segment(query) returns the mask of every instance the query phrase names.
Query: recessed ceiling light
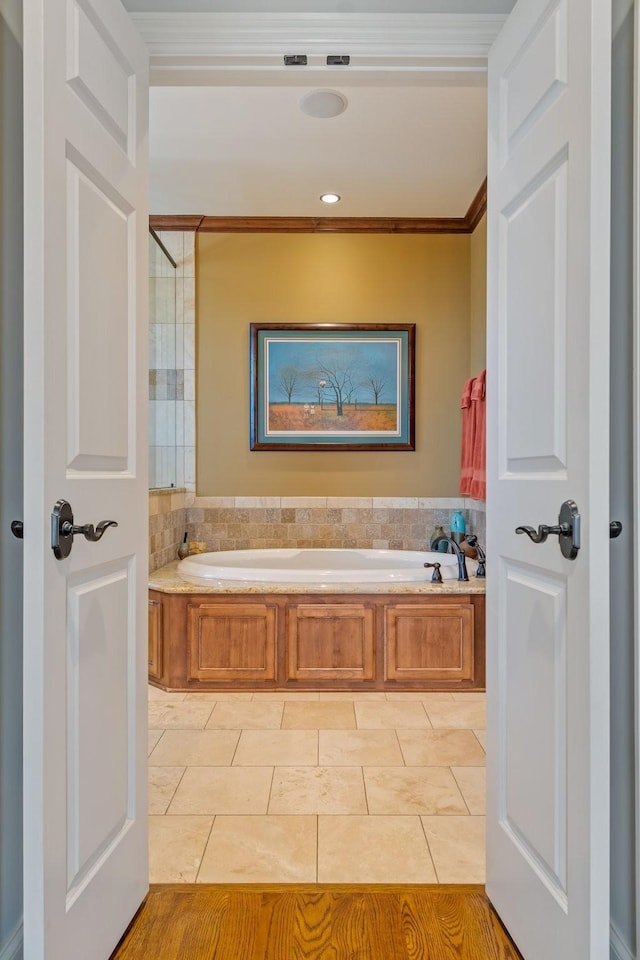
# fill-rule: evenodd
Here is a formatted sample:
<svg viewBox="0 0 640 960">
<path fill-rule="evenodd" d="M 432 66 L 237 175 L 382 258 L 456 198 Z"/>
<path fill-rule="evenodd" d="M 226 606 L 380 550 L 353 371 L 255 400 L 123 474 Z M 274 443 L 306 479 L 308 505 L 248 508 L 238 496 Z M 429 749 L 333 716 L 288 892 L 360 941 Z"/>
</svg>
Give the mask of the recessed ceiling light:
<svg viewBox="0 0 640 960">
<path fill-rule="evenodd" d="M 325 193 L 320 196 L 320 200 L 325 203 L 330 204 L 338 203 L 341 199 L 340 195 L 333 193 Z"/>
<path fill-rule="evenodd" d="M 347 100 L 345 96 L 337 91 L 325 89 L 321 89 L 312 91 L 304 96 L 300 101 L 299 105 L 302 112 L 311 117 L 321 119 L 336 117 L 343 113 L 347 107 Z"/>
</svg>

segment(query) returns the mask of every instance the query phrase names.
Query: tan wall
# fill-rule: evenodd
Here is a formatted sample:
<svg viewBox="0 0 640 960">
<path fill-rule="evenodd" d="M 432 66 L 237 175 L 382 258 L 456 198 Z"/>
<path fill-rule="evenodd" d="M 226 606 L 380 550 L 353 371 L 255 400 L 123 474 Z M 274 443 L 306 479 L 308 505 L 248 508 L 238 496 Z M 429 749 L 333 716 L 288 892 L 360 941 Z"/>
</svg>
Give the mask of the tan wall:
<svg viewBox="0 0 640 960">
<path fill-rule="evenodd" d="M 486 366 L 486 304 L 487 282 L 486 278 L 487 260 L 487 221 L 486 213 L 471 236 L 470 255 L 470 375 L 474 376 L 481 372 Z"/>
<path fill-rule="evenodd" d="M 470 236 L 458 236 L 197 234 L 197 493 L 201 496 L 409 496 L 432 497 L 455 496 L 458 491 L 460 430 L 459 394 L 468 373 L 470 332 Z M 270 452 L 249 450 L 249 323 L 254 322 L 410 322 L 416 324 L 416 450 L 412 452 Z"/>
</svg>

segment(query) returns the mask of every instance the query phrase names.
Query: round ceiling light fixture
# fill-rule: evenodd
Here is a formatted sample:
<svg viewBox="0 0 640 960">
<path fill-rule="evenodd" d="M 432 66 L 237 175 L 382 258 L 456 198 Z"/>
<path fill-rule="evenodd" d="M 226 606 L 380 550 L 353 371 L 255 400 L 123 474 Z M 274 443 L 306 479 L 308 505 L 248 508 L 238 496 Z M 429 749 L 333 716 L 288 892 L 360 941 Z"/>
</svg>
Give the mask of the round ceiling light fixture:
<svg viewBox="0 0 640 960">
<path fill-rule="evenodd" d="M 339 92 L 327 89 L 319 89 L 311 92 L 302 97 L 299 104 L 301 111 L 310 117 L 322 119 L 335 117 L 340 115 L 346 110 L 348 103 L 347 99 Z"/>
<path fill-rule="evenodd" d="M 327 204 L 334 204 L 340 201 L 341 199 L 340 195 L 333 193 L 325 193 L 320 196 L 321 201 Z"/>
</svg>

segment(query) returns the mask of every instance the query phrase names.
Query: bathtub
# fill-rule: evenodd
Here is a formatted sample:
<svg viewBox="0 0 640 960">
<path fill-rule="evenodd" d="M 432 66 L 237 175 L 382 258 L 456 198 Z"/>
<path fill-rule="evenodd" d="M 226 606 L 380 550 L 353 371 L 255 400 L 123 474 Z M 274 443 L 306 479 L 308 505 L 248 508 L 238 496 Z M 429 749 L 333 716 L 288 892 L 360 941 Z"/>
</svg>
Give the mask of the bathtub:
<svg viewBox="0 0 640 960">
<path fill-rule="evenodd" d="M 443 579 L 458 579 L 457 559 L 453 554 L 382 549 L 285 548 L 223 551 L 193 555 L 181 561 L 178 566 L 179 573 L 185 580 L 208 581 L 229 580 L 242 582 L 331 584 L 346 583 L 406 583 L 430 581 L 433 570 L 424 568 L 424 562 L 439 562 Z M 476 570 L 475 561 L 466 560 L 470 576 Z"/>
</svg>

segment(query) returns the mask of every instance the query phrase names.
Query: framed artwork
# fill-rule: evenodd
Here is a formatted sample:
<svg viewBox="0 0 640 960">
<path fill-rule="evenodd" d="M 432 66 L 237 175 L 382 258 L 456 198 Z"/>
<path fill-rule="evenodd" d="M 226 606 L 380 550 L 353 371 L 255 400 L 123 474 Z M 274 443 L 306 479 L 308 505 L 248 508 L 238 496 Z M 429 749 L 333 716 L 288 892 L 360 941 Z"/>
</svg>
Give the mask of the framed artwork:
<svg viewBox="0 0 640 960">
<path fill-rule="evenodd" d="M 250 324 L 250 396 L 250 450 L 348 450 L 409 451 L 415 449 L 415 324 L 336 324 Z"/>
</svg>

